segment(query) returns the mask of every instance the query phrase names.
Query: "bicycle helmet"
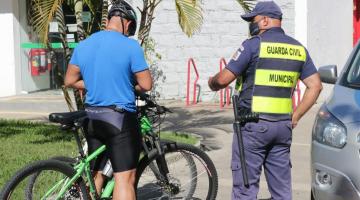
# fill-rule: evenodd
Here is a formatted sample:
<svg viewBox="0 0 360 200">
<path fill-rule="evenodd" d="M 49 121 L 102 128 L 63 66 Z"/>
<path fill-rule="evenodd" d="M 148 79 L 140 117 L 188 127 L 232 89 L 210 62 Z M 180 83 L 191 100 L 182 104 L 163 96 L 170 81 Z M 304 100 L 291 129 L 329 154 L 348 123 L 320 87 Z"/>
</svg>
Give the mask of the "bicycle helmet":
<svg viewBox="0 0 360 200">
<path fill-rule="evenodd" d="M 108 20 L 109 20 L 114 16 L 118 16 L 120 17 L 128 20 L 131 21 L 130 26 L 129 24 L 128 32 L 129 36 L 131 36 L 135 35 L 136 30 L 137 26 L 137 17 L 135 11 L 131 6 L 131 5 L 124 0 L 112 0 L 112 6 L 109 11 L 108 14 Z"/>
</svg>

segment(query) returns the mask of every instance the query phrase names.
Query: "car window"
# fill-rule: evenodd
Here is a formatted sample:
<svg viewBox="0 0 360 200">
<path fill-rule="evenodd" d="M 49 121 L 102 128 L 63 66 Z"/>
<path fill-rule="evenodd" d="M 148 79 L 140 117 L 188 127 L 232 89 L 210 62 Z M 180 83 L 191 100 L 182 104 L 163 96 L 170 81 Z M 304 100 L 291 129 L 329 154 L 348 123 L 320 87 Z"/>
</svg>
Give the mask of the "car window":
<svg viewBox="0 0 360 200">
<path fill-rule="evenodd" d="M 358 51 L 355 58 L 352 63 L 347 75 L 347 80 L 348 84 L 353 85 L 359 85 L 360 87 L 360 55 L 359 51 Z"/>
</svg>

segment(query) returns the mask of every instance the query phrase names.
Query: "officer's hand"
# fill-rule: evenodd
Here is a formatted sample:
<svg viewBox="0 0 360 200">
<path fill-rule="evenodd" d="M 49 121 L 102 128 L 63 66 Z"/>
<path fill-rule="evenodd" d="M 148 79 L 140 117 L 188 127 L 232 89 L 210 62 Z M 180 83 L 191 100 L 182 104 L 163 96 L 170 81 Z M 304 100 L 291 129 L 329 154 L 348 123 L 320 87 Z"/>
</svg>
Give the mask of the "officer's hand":
<svg viewBox="0 0 360 200">
<path fill-rule="evenodd" d="M 212 83 L 213 79 L 213 77 L 209 77 L 208 81 L 208 85 L 212 91 L 215 91 L 215 88 L 214 88 Z"/>
<path fill-rule="evenodd" d="M 295 115 L 293 115 L 292 118 L 292 128 L 295 128 L 297 126 L 299 119 L 300 118 Z"/>
</svg>

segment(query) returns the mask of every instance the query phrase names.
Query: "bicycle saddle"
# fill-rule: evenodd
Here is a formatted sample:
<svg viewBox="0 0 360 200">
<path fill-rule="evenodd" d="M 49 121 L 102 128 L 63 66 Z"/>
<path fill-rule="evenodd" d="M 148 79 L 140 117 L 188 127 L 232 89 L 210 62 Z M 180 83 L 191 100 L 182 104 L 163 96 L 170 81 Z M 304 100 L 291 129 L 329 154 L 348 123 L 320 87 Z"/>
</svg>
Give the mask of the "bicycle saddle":
<svg viewBox="0 0 360 200">
<path fill-rule="evenodd" d="M 84 111 L 75 111 L 73 112 L 57 113 L 53 113 L 49 114 L 49 120 L 52 122 L 59 123 L 65 125 L 72 125 L 74 124 L 76 120 L 78 120 L 87 116 L 86 112 Z"/>
</svg>

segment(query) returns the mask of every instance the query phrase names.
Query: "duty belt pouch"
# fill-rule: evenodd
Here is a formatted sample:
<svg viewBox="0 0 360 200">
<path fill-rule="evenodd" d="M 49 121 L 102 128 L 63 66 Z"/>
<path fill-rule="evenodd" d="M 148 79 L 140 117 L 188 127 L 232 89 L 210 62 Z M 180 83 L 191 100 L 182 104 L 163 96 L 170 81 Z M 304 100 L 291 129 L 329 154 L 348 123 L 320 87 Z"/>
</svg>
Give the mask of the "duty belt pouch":
<svg viewBox="0 0 360 200">
<path fill-rule="evenodd" d="M 253 112 L 249 109 L 247 108 L 241 108 L 237 110 L 238 114 L 238 118 L 240 119 L 238 119 L 241 124 L 246 124 L 248 122 L 258 122 L 259 120 L 259 113 Z"/>
</svg>

